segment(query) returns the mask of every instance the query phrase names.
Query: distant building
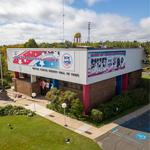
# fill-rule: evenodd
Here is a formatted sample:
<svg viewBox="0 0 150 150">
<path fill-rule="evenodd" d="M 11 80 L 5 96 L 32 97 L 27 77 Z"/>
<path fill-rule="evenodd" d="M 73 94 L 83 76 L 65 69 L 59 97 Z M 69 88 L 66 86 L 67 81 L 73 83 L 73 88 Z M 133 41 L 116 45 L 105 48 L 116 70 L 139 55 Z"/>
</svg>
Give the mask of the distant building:
<svg viewBox="0 0 150 150">
<path fill-rule="evenodd" d="M 70 90 L 78 93 L 79 98 L 82 100 L 86 114 L 92 107 L 109 100 L 115 95 L 127 90 L 135 87 L 139 82 L 141 77 L 142 61 L 144 57 L 144 50 L 140 48 L 126 49 L 95 49 L 91 48 L 61 49 L 52 49 L 54 48 L 44 49 L 39 48 L 33 49 L 28 48 L 26 49 L 20 48 L 18 49 L 7 49 L 8 63 L 8 69 L 14 72 L 15 76 L 14 82 L 15 86 L 15 90 L 25 94 L 31 96 L 34 91 L 38 95 L 40 95 L 40 88 L 39 79 L 51 80 L 53 86 L 58 88 L 62 88 L 66 90 Z"/>
</svg>

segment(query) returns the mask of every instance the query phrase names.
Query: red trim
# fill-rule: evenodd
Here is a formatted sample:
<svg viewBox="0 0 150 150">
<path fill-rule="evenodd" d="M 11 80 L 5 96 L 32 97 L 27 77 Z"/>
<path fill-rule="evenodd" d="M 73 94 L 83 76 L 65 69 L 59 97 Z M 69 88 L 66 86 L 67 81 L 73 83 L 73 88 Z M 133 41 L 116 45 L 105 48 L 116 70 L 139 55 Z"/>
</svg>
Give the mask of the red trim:
<svg viewBox="0 0 150 150">
<path fill-rule="evenodd" d="M 122 74 L 123 79 L 122 84 L 122 90 L 125 92 L 128 88 L 128 74 L 124 74 L 123 76 Z"/>
<path fill-rule="evenodd" d="M 88 114 L 90 105 L 90 85 L 83 85 L 83 98 L 84 112 L 86 114 Z"/>
<path fill-rule="evenodd" d="M 19 72 L 14 72 L 14 76 L 15 78 L 19 78 Z"/>
</svg>

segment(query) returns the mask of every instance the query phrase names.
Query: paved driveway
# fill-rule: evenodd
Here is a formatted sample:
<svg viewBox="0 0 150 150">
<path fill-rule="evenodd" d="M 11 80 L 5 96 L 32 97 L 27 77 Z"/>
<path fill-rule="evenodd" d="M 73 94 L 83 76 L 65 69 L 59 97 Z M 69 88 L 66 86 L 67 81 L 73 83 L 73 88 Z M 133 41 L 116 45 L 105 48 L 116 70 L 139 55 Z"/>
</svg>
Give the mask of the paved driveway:
<svg viewBox="0 0 150 150">
<path fill-rule="evenodd" d="M 122 124 L 103 135 L 97 138 L 96 139 L 97 142 L 102 146 L 103 150 L 149 150 L 150 148 L 150 111 L 148 111 L 136 118 L 134 118 Z"/>
</svg>

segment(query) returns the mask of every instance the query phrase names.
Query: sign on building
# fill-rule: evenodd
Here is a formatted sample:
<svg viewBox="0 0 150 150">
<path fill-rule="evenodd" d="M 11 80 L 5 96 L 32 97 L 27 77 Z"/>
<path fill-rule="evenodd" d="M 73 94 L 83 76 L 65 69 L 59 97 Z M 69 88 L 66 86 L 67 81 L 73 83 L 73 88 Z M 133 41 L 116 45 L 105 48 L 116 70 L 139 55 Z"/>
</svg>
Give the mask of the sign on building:
<svg viewBox="0 0 150 150">
<path fill-rule="evenodd" d="M 16 64 L 24 65 L 29 66 L 40 68 L 40 67 L 50 69 L 65 70 L 74 71 L 74 52 L 70 51 L 71 52 L 57 51 L 50 50 L 48 51 L 30 50 L 25 50 L 23 51 L 17 50 L 13 52 L 13 63 Z"/>
<path fill-rule="evenodd" d="M 90 51 L 89 53 L 88 51 L 88 77 L 91 77 L 96 76 L 102 74 L 110 73 L 116 71 L 124 69 L 126 65 L 126 51 L 93 51 L 95 52 Z"/>
</svg>

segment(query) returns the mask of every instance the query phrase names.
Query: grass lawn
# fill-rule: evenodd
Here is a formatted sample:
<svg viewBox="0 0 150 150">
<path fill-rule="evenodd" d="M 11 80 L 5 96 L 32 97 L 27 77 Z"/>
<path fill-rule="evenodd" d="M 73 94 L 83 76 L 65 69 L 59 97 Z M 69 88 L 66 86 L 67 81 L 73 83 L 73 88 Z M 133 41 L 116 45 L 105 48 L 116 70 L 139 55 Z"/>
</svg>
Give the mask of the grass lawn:
<svg viewBox="0 0 150 150">
<path fill-rule="evenodd" d="M 99 146 L 96 143 L 89 139 L 85 137 L 75 133 L 56 124 L 50 121 L 38 116 L 35 116 L 30 118 L 26 116 L 7 116 L 5 117 L 0 117 L 0 150 L 100 150 Z M 66 137 L 70 138 L 72 143 L 68 144 L 64 142 Z M 12 124 L 13 129 L 10 129 L 9 125 L 7 124 Z"/>
<path fill-rule="evenodd" d="M 150 75 L 147 73 L 144 74 L 143 72 L 142 77 L 142 78 L 146 79 L 150 79 Z"/>
</svg>

